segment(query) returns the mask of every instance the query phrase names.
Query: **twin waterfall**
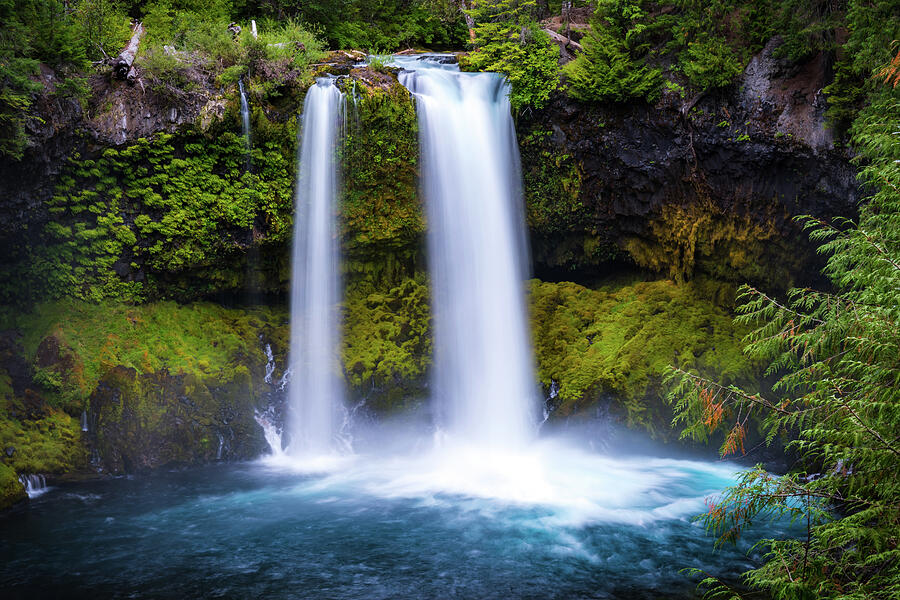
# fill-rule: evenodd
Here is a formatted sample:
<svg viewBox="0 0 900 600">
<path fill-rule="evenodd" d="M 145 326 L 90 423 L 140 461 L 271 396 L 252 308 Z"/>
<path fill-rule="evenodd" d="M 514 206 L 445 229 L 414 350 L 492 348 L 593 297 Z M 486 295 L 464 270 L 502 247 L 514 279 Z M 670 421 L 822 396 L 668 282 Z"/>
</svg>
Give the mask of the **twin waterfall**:
<svg viewBox="0 0 900 600">
<path fill-rule="evenodd" d="M 420 129 L 421 183 L 429 225 L 428 242 L 435 344 L 435 368 L 432 399 L 441 429 L 454 438 L 481 446 L 507 450 L 523 447 L 534 435 L 535 390 L 523 285 L 526 275 L 526 244 L 522 212 L 519 157 L 505 79 L 490 73 L 461 73 L 458 68 L 427 57 L 397 57 L 395 63 L 405 69 L 399 79 L 415 97 Z M 330 79 L 321 79 L 309 90 L 304 107 L 296 205 L 291 302 L 289 453 L 297 457 L 333 452 L 343 397 L 338 368 L 339 320 L 336 313 L 340 287 L 336 216 L 338 186 L 336 148 L 343 107 L 342 94 Z"/>
</svg>

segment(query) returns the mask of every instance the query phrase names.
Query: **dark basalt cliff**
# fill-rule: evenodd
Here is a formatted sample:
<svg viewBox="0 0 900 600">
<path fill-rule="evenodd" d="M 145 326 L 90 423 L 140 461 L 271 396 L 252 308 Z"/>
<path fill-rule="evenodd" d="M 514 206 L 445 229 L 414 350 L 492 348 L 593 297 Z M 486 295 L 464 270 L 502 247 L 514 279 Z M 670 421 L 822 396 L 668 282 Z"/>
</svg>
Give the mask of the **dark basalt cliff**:
<svg viewBox="0 0 900 600">
<path fill-rule="evenodd" d="M 801 66 L 772 58 L 773 43 L 751 62 L 740 81 L 732 87 L 697 98 L 683 98 L 677 88 L 668 89 L 658 105 L 586 105 L 559 95 L 547 109 L 524 116 L 519 126 L 536 272 L 564 278 L 567 271 L 592 269 L 614 256 L 677 279 L 699 272 L 734 281 L 748 281 L 781 288 L 815 278 L 819 265 L 800 225 L 791 219 L 799 215 L 827 218 L 837 215 L 853 216 L 860 193 L 848 150 L 836 146 L 824 119 L 825 99 L 821 91 L 827 82 L 826 64 L 821 56 Z"/>
</svg>

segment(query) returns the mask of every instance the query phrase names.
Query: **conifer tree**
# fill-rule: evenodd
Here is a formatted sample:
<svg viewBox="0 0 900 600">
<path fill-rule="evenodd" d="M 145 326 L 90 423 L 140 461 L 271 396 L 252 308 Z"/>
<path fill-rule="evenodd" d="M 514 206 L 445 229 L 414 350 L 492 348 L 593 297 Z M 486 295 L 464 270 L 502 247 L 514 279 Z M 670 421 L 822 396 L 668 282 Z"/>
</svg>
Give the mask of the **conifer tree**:
<svg viewBox="0 0 900 600">
<path fill-rule="evenodd" d="M 872 193 L 856 224 L 844 219 L 831 224 L 807 217 L 804 223 L 828 259 L 825 271 L 833 283 L 834 291 L 795 289 L 782 301 L 751 287 L 743 287 L 738 321 L 756 326 L 747 339 L 747 354 L 770 363 L 768 374 L 780 377 L 769 396 L 717 384 L 682 369 L 671 370 L 676 423 L 686 425 L 683 435 L 700 440 L 719 428 L 726 431 L 722 454 L 741 452 L 748 429 L 760 418 L 768 441 L 790 435 L 789 447 L 801 457 L 797 467 L 785 476 L 775 477 L 759 466 L 745 473 L 720 501 L 712 503 L 703 519 L 722 541 L 735 540 L 749 523 L 770 514 L 786 514 L 806 525 L 807 535 L 798 539 L 765 540 L 766 561 L 745 575 L 746 582 L 779 598 L 900 598 L 900 320 L 900 140 L 896 134 L 900 113 L 900 89 L 883 82 L 895 80 L 890 66 L 880 72 L 882 83 L 855 125 L 854 143 L 860 153 L 861 179 Z M 734 598 L 740 595 L 710 578 L 714 598 Z"/>
</svg>

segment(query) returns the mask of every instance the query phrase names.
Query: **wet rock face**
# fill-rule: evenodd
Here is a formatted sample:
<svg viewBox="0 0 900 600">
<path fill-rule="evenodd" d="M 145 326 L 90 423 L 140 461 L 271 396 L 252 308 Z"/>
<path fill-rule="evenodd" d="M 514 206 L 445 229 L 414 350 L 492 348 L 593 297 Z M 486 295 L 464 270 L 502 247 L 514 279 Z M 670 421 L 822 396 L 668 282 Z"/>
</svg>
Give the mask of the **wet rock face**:
<svg viewBox="0 0 900 600">
<path fill-rule="evenodd" d="M 803 65 L 789 65 L 772 57 L 773 43 L 748 66 L 743 79 L 731 88 L 693 100 L 668 90 L 658 105 L 585 105 L 560 95 L 545 110 L 528 115 L 518 124 L 537 274 L 577 269 L 600 270 L 604 262 L 616 256 L 674 278 L 689 277 L 697 270 L 720 278 L 785 287 L 819 271 L 820 262 L 794 217 L 807 214 L 823 218 L 853 214 L 860 195 L 847 151 L 836 149 L 824 119 L 825 62 L 821 56 Z M 568 183 L 555 184 L 535 163 L 548 158 L 575 166 Z M 553 219 L 541 219 L 541 210 L 546 211 L 548 189 L 556 195 L 556 205 L 570 208 L 552 217 L 567 222 L 564 228 L 553 227 Z"/>
<path fill-rule="evenodd" d="M 131 473 L 149 470 L 167 465 L 190 464 L 220 460 L 239 460 L 257 457 L 266 447 L 262 431 L 254 419 L 254 396 L 249 377 L 235 377 L 231 382 L 218 386 L 189 375 L 171 375 L 165 372 L 139 374 L 133 369 L 120 366 L 114 368 L 104 376 L 90 398 L 90 444 L 94 453 L 94 466 L 111 473 Z"/>
</svg>

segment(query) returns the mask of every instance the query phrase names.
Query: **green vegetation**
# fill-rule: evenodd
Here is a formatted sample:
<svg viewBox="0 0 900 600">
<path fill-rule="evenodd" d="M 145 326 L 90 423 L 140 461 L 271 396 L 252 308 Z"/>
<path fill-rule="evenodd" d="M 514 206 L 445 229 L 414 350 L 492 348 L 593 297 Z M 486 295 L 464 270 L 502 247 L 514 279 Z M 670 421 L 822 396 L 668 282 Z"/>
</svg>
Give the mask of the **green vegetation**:
<svg viewBox="0 0 900 600">
<path fill-rule="evenodd" d="M 123 149 L 108 148 L 97 159 L 74 160 L 61 177 L 48 210 L 54 217 L 41 234 L 26 240 L 22 259 L 0 271 L 0 297 L 5 303 L 28 302 L 22 288 L 42 298 L 73 297 L 94 300 L 113 298 L 135 301 L 168 295 L 186 299 L 222 289 L 240 289 L 243 272 L 237 272 L 221 259 L 244 252 L 253 241 L 251 230 L 262 232 L 269 243 L 289 239 L 292 224 L 295 126 L 293 119 L 284 124 L 268 124 L 258 112 L 251 171 L 246 171 L 246 147 L 241 136 L 231 132 L 190 130 L 178 135 L 162 134 L 153 139 L 142 139 Z M 160 277 L 169 278 L 165 292 L 157 287 Z"/>
<path fill-rule="evenodd" d="M 346 293 L 344 332 L 342 356 L 347 383 L 354 389 L 365 395 L 375 408 L 386 412 L 420 400 L 424 393 L 424 381 L 427 369 L 431 362 L 431 333 L 428 289 L 421 276 L 416 279 L 407 279 L 387 291 L 380 290 L 367 281 L 350 286 Z"/>
<path fill-rule="evenodd" d="M 475 22 L 473 46 L 476 50 L 460 60 L 461 67 L 466 70 L 499 72 L 506 75 L 511 85 L 510 100 L 513 110 L 518 111 L 528 108 L 542 108 L 549 100 L 551 93 L 557 89 L 559 76 L 558 61 L 560 51 L 536 22 L 536 0 L 490 0 L 485 2 L 477 2 L 468 12 Z"/>
<path fill-rule="evenodd" d="M 688 367 L 675 367 L 671 373 L 677 424 L 685 425 L 683 436 L 701 440 L 714 431 L 725 431 L 722 454 L 743 452 L 748 419 L 763 419 L 769 442 L 786 433 L 792 438 L 788 446 L 801 457 L 794 469 L 783 477 L 774 477 L 760 466 L 746 473 L 702 519 L 722 542 L 735 540 L 748 524 L 776 513 L 806 524 L 807 535 L 799 539 L 769 539 L 761 543 L 766 552 L 763 564 L 744 575 L 748 586 L 777 598 L 894 598 L 900 595 L 900 482 L 895 475 L 900 471 L 900 311 L 900 148 L 895 131 L 900 113 L 900 89 L 872 81 L 876 90 L 854 125 L 854 142 L 860 153 L 861 177 L 872 193 L 856 224 L 842 219 L 832 224 L 806 218 L 805 225 L 828 259 L 825 273 L 832 281 L 833 291 L 793 289 L 784 300 L 750 287 L 741 289 L 738 323 L 755 327 L 746 337 L 746 355 L 769 365 L 768 374 L 779 379 L 769 395 L 703 377 Z M 733 590 L 709 577 L 704 581 L 715 598 L 739 598 Z M 898 59 L 879 73 L 882 80 L 896 81 Z"/>
<path fill-rule="evenodd" d="M 297 16 L 305 22 L 314 23 L 322 28 L 324 36 L 333 48 L 353 48 L 386 52 L 411 47 L 427 47 L 435 49 L 458 48 L 464 44 L 466 31 L 456 0 L 313 0 L 300 3 L 286 2 L 273 2 L 263 6 L 275 17 L 290 15 L 297 9 Z"/>
<path fill-rule="evenodd" d="M 520 138 L 519 144 L 522 157 L 526 208 L 526 220 L 530 230 L 543 233 L 554 233 L 571 231 L 587 221 L 587 210 L 580 200 L 582 177 L 582 168 L 571 155 L 560 152 L 550 141 L 552 131 L 536 130 Z"/>
<path fill-rule="evenodd" d="M 81 430 L 79 421 L 61 410 L 39 404 L 36 412 L 26 406 L 27 400 L 8 398 L 5 402 L 5 409 L 0 417 L 0 445 L 3 449 L 13 448 L 13 455 L 9 457 L 4 455 L 0 469 L 9 468 L 19 473 L 28 474 L 40 473 L 45 474 L 70 472 L 84 467 L 87 462 L 86 452 L 81 442 Z M 0 490 L 0 498 L 4 494 Z"/>
<path fill-rule="evenodd" d="M 57 0 L 2 0 L 0 4 L 0 21 L 3 25 L 3 32 L 0 36 L 0 157 L 21 158 L 28 143 L 26 125 L 33 116 L 31 112 L 35 94 L 40 91 L 60 97 L 85 98 L 87 90 L 83 71 L 87 68 L 88 60 L 95 59 L 101 46 L 118 43 L 127 29 L 122 13 L 117 18 L 96 7 L 108 5 L 101 0 L 81 0 L 64 5 Z M 40 63 L 55 70 L 57 80 L 51 84 L 42 84 L 37 78 Z"/>
<path fill-rule="evenodd" d="M 390 78 L 378 85 L 353 84 L 346 92 L 356 98 L 350 105 L 350 116 L 343 151 L 343 201 L 341 205 L 344 233 L 344 251 L 349 259 L 345 267 L 351 277 L 362 276 L 396 283 L 401 276 L 408 276 L 414 271 L 425 227 L 424 216 L 418 197 L 418 130 L 414 106 L 407 90 Z"/>
<path fill-rule="evenodd" d="M 662 394 L 661 382 L 667 366 L 673 363 L 735 383 L 753 383 L 758 372 L 753 363 L 742 356 L 739 343 L 743 330 L 732 323 L 730 309 L 715 303 L 716 299 L 728 307 L 733 288 L 705 280 L 680 285 L 670 281 L 613 283 L 594 290 L 572 283 L 551 283 L 534 280 L 531 286 L 532 326 L 539 377 L 545 386 L 555 380 L 559 386 L 560 414 L 571 414 L 596 402 L 602 394 L 609 394 L 621 407 L 630 426 L 639 426 L 663 437 L 667 434 L 670 415 L 664 412 L 658 399 Z"/>
<path fill-rule="evenodd" d="M 226 4 L 212 9 L 198 8 L 195 3 L 175 4 L 164 1 L 145 5 L 143 22 L 147 32 L 137 63 L 145 72 L 157 92 L 176 95 L 192 88 L 191 72 L 200 71 L 210 78 L 217 78 L 222 83 L 234 83 L 240 75 L 247 74 L 256 86 L 255 93 L 262 97 L 275 93 L 282 87 L 302 88 L 312 81 L 312 65 L 325 57 L 324 44 L 312 31 L 297 21 L 289 19 L 278 21 L 263 19 L 258 23 L 259 35 L 257 39 L 252 38 L 248 22 L 237 37 L 227 28 L 235 16 Z"/>
<path fill-rule="evenodd" d="M 599 0 L 593 20 L 591 32 L 583 39 L 584 51 L 564 69 L 571 95 L 581 100 L 622 102 L 632 98 L 642 98 L 651 103 L 658 99 L 661 91 L 662 79 L 661 71 L 644 64 L 650 48 L 645 36 L 648 28 L 646 11 L 639 0 Z"/>
<path fill-rule="evenodd" d="M 0 462 L 0 511 L 8 508 L 17 502 L 24 500 L 26 496 L 24 488 L 18 479 L 16 472 L 11 468 Z"/>
<path fill-rule="evenodd" d="M 32 313 L 17 316 L 7 325 L 23 332 L 24 356 L 35 368 L 35 381 L 44 384 L 45 394 L 52 406 L 80 411 L 102 377 L 114 367 L 134 368 L 140 374 L 162 371 L 172 374 L 192 374 L 201 378 L 210 377 L 222 382 L 230 381 L 247 364 L 259 366 L 265 362 L 259 339 L 260 334 L 278 351 L 286 352 L 285 334 L 280 328 L 287 323 L 286 314 L 274 309 L 233 310 L 207 303 L 186 305 L 164 302 L 130 306 L 117 302 L 91 303 L 71 300 L 37 305 Z"/>
<path fill-rule="evenodd" d="M 585 51 L 564 69 L 570 94 L 582 100 L 619 102 L 638 97 L 653 103 L 659 96 L 663 78 L 686 84 L 693 95 L 731 84 L 742 72 L 751 58 L 774 35 L 782 41 L 774 54 L 797 61 L 807 59 L 821 51 L 835 60 L 833 83 L 827 87 L 830 120 L 839 132 L 846 130 L 872 88 L 869 77 L 890 59 L 891 43 L 900 38 L 900 22 L 896 17 L 898 7 L 893 0 L 830 2 L 819 0 L 755 0 L 699 2 L 695 0 L 598 0 L 590 31 L 583 41 Z"/>
</svg>

